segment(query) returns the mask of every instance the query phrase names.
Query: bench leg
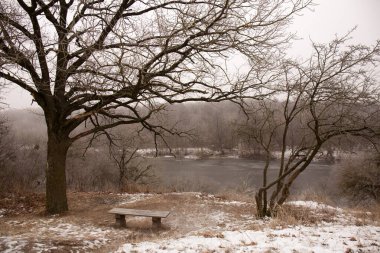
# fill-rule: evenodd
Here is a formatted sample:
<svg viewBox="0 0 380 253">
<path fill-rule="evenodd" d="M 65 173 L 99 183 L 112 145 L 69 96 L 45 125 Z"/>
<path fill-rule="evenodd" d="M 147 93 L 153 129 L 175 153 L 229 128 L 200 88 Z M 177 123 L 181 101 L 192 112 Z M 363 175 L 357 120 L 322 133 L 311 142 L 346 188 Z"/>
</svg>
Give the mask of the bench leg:
<svg viewBox="0 0 380 253">
<path fill-rule="evenodd" d="M 161 218 L 157 217 L 152 217 L 152 224 L 154 228 L 158 228 L 161 227 Z"/>
<path fill-rule="evenodd" d="M 115 214 L 116 222 L 116 226 L 121 227 L 126 227 L 126 224 L 125 215 Z"/>
</svg>

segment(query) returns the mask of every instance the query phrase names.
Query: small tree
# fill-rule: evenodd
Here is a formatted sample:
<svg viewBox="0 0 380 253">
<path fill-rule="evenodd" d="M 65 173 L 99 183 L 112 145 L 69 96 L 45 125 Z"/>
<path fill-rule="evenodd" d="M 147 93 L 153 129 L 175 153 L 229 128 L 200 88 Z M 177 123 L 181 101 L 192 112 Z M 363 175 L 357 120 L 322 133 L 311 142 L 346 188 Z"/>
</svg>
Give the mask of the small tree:
<svg viewBox="0 0 380 253">
<path fill-rule="evenodd" d="M 263 183 L 256 194 L 257 212 L 259 217 L 269 216 L 275 214 L 277 208 L 283 204 L 289 196 L 291 186 L 297 178 L 309 165 L 319 153 L 324 144 L 328 141 L 339 136 L 352 135 L 371 138 L 379 134 L 379 126 L 377 120 L 379 113 L 379 95 L 375 80 L 371 76 L 371 64 L 375 64 L 380 52 L 380 41 L 373 47 L 358 45 L 344 47 L 347 37 L 337 39 L 326 45 L 313 44 L 314 54 L 303 65 L 290 61 L 284 63 L 281 67 L 281 77 L 275 85 L 278 97 L 284 99 L 279 103 L 271 103 L 267 102 L 255 103 L 255 113 L 251 114 L 251 129 L 245 134 L 260 144 L 266 154 L 266 162 L 263 172 Z M 280 163 L 277 176 L 269 181 L 267 173 L 272 153 L 276 150 L 280 151 Z"/>
<path fill-rule="evenodd" d="M 134 143 L 133 140 L 127 141 L 123 140 L 120 145 L 113 146 L 110 150 L 110 154 L 117 167 L 119 175 L 118 178 L 119 190 L 122 191 L 131 184 L 143 184 L 147 183 L 147 180 L 151 179 L 152 175 L 152 166 L 145 163 L 143 158 L 137 153 L 138 149 L 134 147 Z"/>
</svg>

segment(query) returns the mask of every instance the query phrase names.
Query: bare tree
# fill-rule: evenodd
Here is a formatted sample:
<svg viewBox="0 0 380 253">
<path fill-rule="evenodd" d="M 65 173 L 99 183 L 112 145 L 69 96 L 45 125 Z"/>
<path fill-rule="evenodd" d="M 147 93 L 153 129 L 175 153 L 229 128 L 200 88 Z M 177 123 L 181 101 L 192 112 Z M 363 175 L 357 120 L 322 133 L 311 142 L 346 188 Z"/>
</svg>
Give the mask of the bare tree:
<svg viewBox="0 0 380 253">
<path fill-rule="evenodd" d="M 245 123 L 239 125 L 238 130 L 239 134 L 249 146 L 249 147 L 253 144 L 256 149 L 259 148 L 260 154 L 254 154 L 264 158 L 265 162 L 263 169 L 262 185 L 256 195 L 256 202 L 258 214 L 261 212 L 266 214 L 268 211 L 268 200 L 267 187 L 269 179 L 268 176 L 268 171 L 271 161 L 273 158 L 273 153 L 276 148 L 276 140 L 279 134 L 279 129 L 281 126 L 281 121 L 278 117 L 278 110 L 276 110 L 276 103 L 271 103 L 270 99 L 265 101 L 255 102 L 250 105 L 249 111 L 249 117 Z"/>
<path fill-rule="evenodd" d="M 118 144 L 110 147 L 110 154 L 118 170 L 118 182 L 119 190 L 122 191 L 131 184 L 146 184 L 147 181 L 152 178 L 152 166 L 146 163 L 142 157 L 138 153 L 138 149 L 133 138 L 126 139 L 124 138 L 119 138 Z"/>
<path fill-rule="evenodd" d="M 297 12 L 306 7 L 310 2 L 301 0 L 289 2 L 285 0 L 267 1 L 221 0 L 205 1 L 149 0 L 90 1 L 41 0 L 17 1 L 4 0 L 0 5 L 0 77 L 3 82 L 12 83 L 28 91 L 39 106 L 43 109 L 47 126 L 46 209 L 48 213 L 60 213 L 68 210 L 65 177 L 66 156 L 68 149 L 74 141 L 87 136 L 95 136 L 113 127 L 124 124 L 138 124 L 158 135 L 167 129 L 148 121 L 152 115 L 164 108 L 165 103 L 180 103 L 188 101 L 217 101 L 233 99 L 256 85 L 246 86 L 239 77 L 227 79 L 224 59 L 235 52 L 243 52 L 258 60 L 267 56 L 275 49 L 287 42 L 289 38 L 284 32 L 289 19 Z"/>
<path fill-rule="evenodd" d="M 4 168 L 6 163 L 14 158 L 14 155 L 15 151 L 12 144 L 13 144 L 11 139 L 10 136 L 9 129 L 7 125 L 7 122 L 3 115 L 0 115 L 0 168 Z"/>
<path fill-rule="evenodd" d="M 377 120 L 379 115 L 379 94 L 376 81 L 372 75 L 373 66 L 377 61 L 380 54 L 380 41 L 373 47 L 358 45 L 346 46 L 347 37 L 337 39 L 326 45 L 313 44 L 314 53 L 306 62 L 301 64 L 291 61 L 285 62 L 280 69 L 282 76 L 275 85 L 277 92 L 277 97 L 283 102 L 271 104 L 269 102 L 255 103 L 256 107 L 254 114 L 251 114 L 253 124 L 246 135 L 252 138 L 261 145 L 266 154 L 266 162 L 263 172 L 263 183 L 256 195 L 258 217 L 270 216 L 276 213 L 277 208 L 283 204 L 289 196 L 291 186 L 298 177 L 320 153 L 321 148 L 330 140 L 334 138 L 351 135 L 364 137 L 369 140 L 379 135 L 380 127 Z M 274 150 L 280 150 L 280 163 L 277 176 L 269 180 L 267 172 Z"/>
<path fill-rule="evenodd" d="M 9 190 L 9 182 L 13 175 L 12 174 L 11 162 L 15 159 L 16 155 L 16 151 L 13 138 L 11 136 L 7 120 L 3 113 L 3 108 L 4 104 L 0 100 L 0 186 L 0 191 Z M 2 91 L 0 88 L 0 92 Z"/>
</svg>

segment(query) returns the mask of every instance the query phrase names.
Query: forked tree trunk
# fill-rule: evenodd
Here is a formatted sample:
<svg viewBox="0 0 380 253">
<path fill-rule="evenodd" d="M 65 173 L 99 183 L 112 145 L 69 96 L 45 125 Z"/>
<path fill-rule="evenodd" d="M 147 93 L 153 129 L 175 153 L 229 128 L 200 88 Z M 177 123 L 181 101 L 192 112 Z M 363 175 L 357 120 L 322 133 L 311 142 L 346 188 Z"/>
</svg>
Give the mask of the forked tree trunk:
<svg viewBox="0 0 380 253">
<path fill-rule="evenodd" d="M 256 202 L 257 215 L 259 218 L 270 217 L 271 215 L 271 211 L 268 207 L 268 191 L 267 187 L 268 175 L 268 171 L 270 163 L 271 158 L 271 154 L 268 147 L 267 149 L 266 147 L 266 159 L 265 166 L 263 172 L 263 183 L 262 188 L 260 188 L 256 194 L 255 198 Z"/>
<path fill-rule="evenodd" d="M 67 198 L 66 193 L 66 160 L 67 152 L 70 146 L 70 142 L 68 138 L 64 137 L 61 137 L 56 134 L 48 132 L 47 157 L 46 180 L 46 212 L 49 214 L 55 214 L 62 213 L 68 210 Z"/>
<path fill-rule="evenodd" d="M 268 203 L 267 199 L 268 193 L 269 190 L 265 190 L 261 189 L 259 191 L 255 196 L 256 204 L 257 217 L 260 218 L 270 217 L 274 217 L 277 215 L 278 209 L 283 203 L 284 202 L 281 203 L 277 200 L 273 201 L 272 203 Z"/>
</svg>

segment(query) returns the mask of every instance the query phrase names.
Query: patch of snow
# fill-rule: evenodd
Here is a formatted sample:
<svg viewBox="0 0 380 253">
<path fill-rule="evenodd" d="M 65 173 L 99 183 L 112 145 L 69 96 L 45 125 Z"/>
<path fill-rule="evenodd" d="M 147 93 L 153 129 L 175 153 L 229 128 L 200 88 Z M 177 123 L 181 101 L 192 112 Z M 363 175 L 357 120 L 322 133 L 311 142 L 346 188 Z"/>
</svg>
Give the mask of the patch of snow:
<svg viewBox="0 0 380 253">
<path fill-rule="evenodd" d="M 183 196 L 188 195 L 192 195 L 198 197 L 202 195 L 202 193 L 198 192 L 193 192 L 189 191 L 187 192 L 174 192 L 164 193 L 164 195 L 185 195 Z"/>
<path fill-rule="evenodd" d="M 354 217 L 351 213 L 345 212 L 342 208 L 334 207 L 324 204 L 313 201 L 291 201 L 286 203 L 295 206 L 304 207 L 309 209 L 312 210 L 315 215 L 320 215 L 324 210 L 334 212 L 334 216 L 333 214 L 332 219 L 335 223 L 345 224 L 349 224 L 359 220 Z"/>
<path fill-rule="evenodd" d="M 279 230 L 267 229 L 263 231 L 244 230 L 242 231 L 226 231 L 215 237 L 187 236 L 182 238 L 158 241 L 154 242 L 143 242 L 135 244 L 126 243 L 116 251 L 117 253 L 130 252 L 223 252 L 227 251 L 234 252 L 286 252 L 284 253 L 302 252 L 380 252 L 380 246 L 378 239 L 380 236 L 380 228 L 372 226 L 353 226 L 331 225 L 312 227 L 300 226 Z"/>
<path fill-rule="evenodd" d="M 230 216 L 229 214 L 222 211 L 216 211 L 209 214 L 209 216 L 213 218 L 211 219 L 218 223 L 225 223 L 227 219 L 228 221 Z"/>
<path fill-rule="evenodd" d="M 201 199 L 206 203 L 211 204 L 228 205 L 235 206 L 252 205 L 251 203 L 239 201 L 227 200 L 223 200 L 219 198 L 212 194 L 209 194 L 195 193 L 195 197 Z"/>
<path fill-rule="evenodd" d="M 124 194 L 118 194 L 118 195 L 123 197 L 124 200 L 123 200 L 118 204 L 122 205 L 129 204 L 152 198 L 156 195 L 154 194 L 144 194 L 146 193 L 130 194 L 126 193 Z"/>
<path fill-rule="evenodd" d="M 244 202 L 240 201 L 215 201 L 216 204 L 224 205 L 239 206 L 247 205 L 251 205 L 251 203 Z"/>
<path fill-rule="evenodd" d="M 137 154 L 142 155 L 146 155 L 150 153 L 155 153 L 156 151 L 156 150 L 152 148 L 148 148 L 146 149 L 139 149 L 137 150 Z"/>
<path fill-rule="evenodd" d="M 304 207 L 311 209 L 318 210 L 325 209 L 338 212 L 341 213 L 343 212 L 343 209 L 335 207 L 313 201 L 288 201 L 287 204 Z"/>
<path fill-rule="evenodd" d="M 23 223 L 22 221 L 8 221 L 4 222 L 6 223 L 13 226 L 20 225 L 21 225 L 22 227 Z"/>
<path fill-rule="evenodd" d="M 241 158 L 238 156 L 240 155 L 227 155 L 226 158 L 237 159 Z"/>
<path fill-rule="evenodd" d="M 199 159 L 199 156 L 195 155 L 186 155 L 185 154 L 184 159 L 188 159 L 195 160 Z"/>
<path fill-rule="evenodd" d="M 6 214 L 6 209 L 0 209 L 0 218 L 4 217 L 5 212 Z"/>
<path fill-rule="evenodd" d="M 22 249 L 27 245 L 27 241 L 19 238 L 17 237 L 5 236 L 1 236 L 0 239 L 0 241 L 4 248 L 2 249 L 3 251 L 1 252 L 5 253 L 22 252 Z"/>
<path fill-rule="evenodd" d="M 24 252 L 28 249 L 27 251 L 36 252 L 50 252 L 55 250 L 60 252 L 67 250 L 66 245 L 68 241 L 70 249 L 74 251 L 87 252 L 87 251 L 99 248 L 109 241 L 108 236 L 112 231 L 95 227 L 88 224 L 78 225 L 67 223 L 57 223 L 57 219 L 51 218 L 49 219 L 41 219 L 31 222 L 27 222 L 16 224 L 22 226 L 32 226 L 29 230 L 22 234 L 12 236 L 0 237 L 0 249 L 6 252 Z M 9 224 L 15 224 L 10 222 L 9 222 Z"/>
<path fill-rule="evenodd" d="M 90 225 L 86 225 L 80 226 L 68 223 L 61 223 L 57 225 L 53 226 L 52 224 L 55 220 L 51 219 L 46 222 L 42 221 L 40 226 L 34 229 L 36 233 L 41 234 L 45 233 L 50 236 L 66 237 L 64 238 L 70 237 L 82 239 L 89 237 L 104 237 L 109 231 L 94 227 Z"/>
</svg>

